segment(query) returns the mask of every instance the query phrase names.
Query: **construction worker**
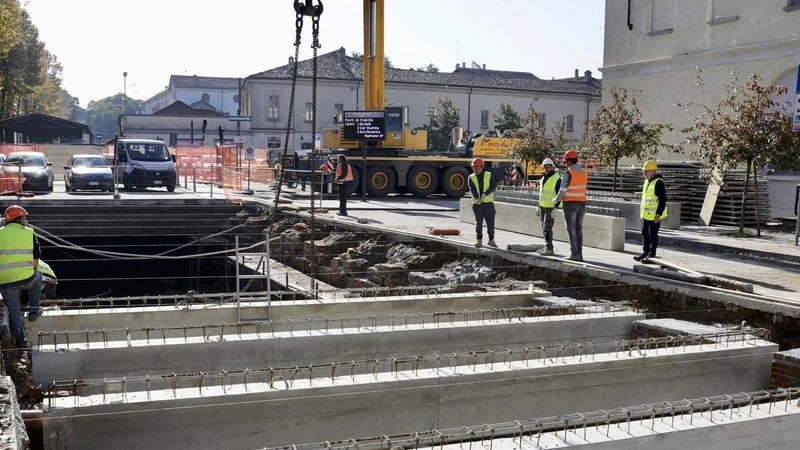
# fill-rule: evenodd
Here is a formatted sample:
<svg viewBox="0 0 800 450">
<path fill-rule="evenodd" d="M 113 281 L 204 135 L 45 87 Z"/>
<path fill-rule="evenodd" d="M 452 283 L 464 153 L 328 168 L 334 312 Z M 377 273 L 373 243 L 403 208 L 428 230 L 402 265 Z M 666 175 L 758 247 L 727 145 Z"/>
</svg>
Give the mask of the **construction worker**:
<svg viewBox="0 0 800 450">
<path fill-rule="evenodd" d="M 554 200 L 561 187 L 561 176 L 555 172 L 554 161 L 550 158 L 545 158 L 542 163 L 545 173 L 540 181 L 539 198 L 539 206 L 537 210 L 537 215 L 541 220 L 543 235 L 545 241 L 546 247 L 538 251 L 539 255 L 550 256 L 554 255 L 553 240 L 553 231 L 554 219 L 552 215 L 553 209 L 557 206 Z"/>
<path fill-rule="evenodd" d="M 587 199 L 588 172 L 578 162 L 578 151 L 570 150 L 564 154 L 564 162 L 568 167 L 561 177 L 561 184 L 559 192 L 554 200 L 556 204 L 563 201 L 563 208 L 564 218 L 569 238 L 571 254 L 567 259 L 574 261 L 583 261 L 582 250 L 582 242 L 583 238 L 582 225 Z"/>
<path fill-rule="evenodd" d="M 649 258 L 656 257 L 656 253 L 658 245 L 658 234 L 660 227 L 661 220 L 667 217 L 667 196 L 665 184 L 662 175 L 655 173 L 658 169 L 656 160 L 649 160 L 644 163 L 642 170 L 645 178 L 642 190 L 640 209 L 640 216 L 642 220 L 643 254 L 633 257 L 637 261 L 643 261 Z"/>
<path fill-rule="evenodd" d="M 55 294 L 58 281 L 56 275 L 50 266 L 45 261 L 41 260 L 39 262 L 38 269 L 42 276 L 42 298 L 53 299 L 57 295 Z"/>
<path fill-rule="evenodd" d="M 347 209 L 347 198 L 350 193 L 350 186 L 354 179 L 353 174 L 353 170 L 351 165 L 344 154 L 339 154 L 336 169 L 336 182 L 338 187 L 339 201 L 339 211 L 337 214 L 341 216 L 348 216 Z"/>
<path fill-rule="evenodd" d="M 8 310 L 9 326 L 14 337 L 18 348 L 25 348 L 29 347 L 24 331 L 22 320 L 21 297 L 22 290 L 26 290 L 29 298 L 28 319 L 33 322 L 41 315 L 40 304 L 42 277 L 38 269 L 41 250 L 33 229 L 27 226 L 27 211 L 20 206 L 14 205 L 7 208 L 3 213 L 4 224 L 0 229 L 0 292 Z"/>
<path fill-rule="evenodd" d="M 474 158 L 471 163 L 473 173 L 469 176 L 468 183 L 473 202 L 472 208 L 475 215 L 476 223 L 476 240 L 475 247 L 480 248 L 482 245 L 482 233 L 484 218 L 486 222 L 488 239 L 487 245 L 491 247 L 498 247 L 494 241 L 495 229 L 495 220 L 496 212 L 494 204 L 494 194 L 496 186 L 493 174 L 489 171 L 484 170 L 485 162 L 480 158 Z"/>
</svg>

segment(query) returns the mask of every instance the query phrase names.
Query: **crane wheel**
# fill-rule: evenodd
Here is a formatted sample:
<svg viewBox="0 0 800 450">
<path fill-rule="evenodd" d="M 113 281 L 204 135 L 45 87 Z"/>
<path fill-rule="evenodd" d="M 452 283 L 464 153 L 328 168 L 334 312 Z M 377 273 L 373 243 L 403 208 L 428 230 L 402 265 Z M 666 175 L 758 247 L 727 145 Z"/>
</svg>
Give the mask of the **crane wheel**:
<svg viewBox="0 0 800 450">
<path fill-rule="evenodd" d="M 436 192 L 439 185 L 439 175 L 436 168 L 428 166 L 415 166 L 410 171 L 408 177 L 408 186 L 410 191 L 417 197 L 426 197 Z"/>
<path fill-rule="evenodd" d="M 370 168 L 368 170 L 368 178 L 367 191 L 370 196 L 378 198 L 386 197 L 390 193 L 394 192 L 396 185 L 396 175 L 394 171 L 391 167 L 383 166 Z"/>
<path fill-rule="evenodd" d="M 448 197 L 455 198 L 461 198 L 468 189 L 468 181 L 469 173 L 467 169 L 463 167 L 450 167 L 444 172 L 443 179 L 443 190 Z"/>
</svg>

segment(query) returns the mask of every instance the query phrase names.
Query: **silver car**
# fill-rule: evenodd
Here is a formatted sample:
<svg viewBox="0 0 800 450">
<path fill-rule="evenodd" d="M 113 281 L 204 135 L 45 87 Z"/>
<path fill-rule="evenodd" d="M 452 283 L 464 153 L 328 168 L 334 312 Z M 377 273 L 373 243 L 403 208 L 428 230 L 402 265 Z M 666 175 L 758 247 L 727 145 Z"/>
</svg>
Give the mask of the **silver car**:
<svg viewBox="0 0 800 450">
<path fill-rule="evenodd" d="M 25 179 L 22 185 L 23 191 L 46 192 L 53 192 L 53 187 L 54 175 L 51 162 L 49 162 L 44 154 L 40 152 L 27 151 L 23 152 L 13 152 L 8 155 L 4 164 L 6 172 L 14 173 L 18 170 Z"/>
<path fill-rule="evenodd" d="M 111 167 L 105 157 L 100 155 L 86 154 L 79 154 L 70 157 L 66 166 L 64 166 L 64 173 L 65 189 L 67 192 L 79 190 L 89 190 L 114 191 L 114 184 Z"/>
</svg>

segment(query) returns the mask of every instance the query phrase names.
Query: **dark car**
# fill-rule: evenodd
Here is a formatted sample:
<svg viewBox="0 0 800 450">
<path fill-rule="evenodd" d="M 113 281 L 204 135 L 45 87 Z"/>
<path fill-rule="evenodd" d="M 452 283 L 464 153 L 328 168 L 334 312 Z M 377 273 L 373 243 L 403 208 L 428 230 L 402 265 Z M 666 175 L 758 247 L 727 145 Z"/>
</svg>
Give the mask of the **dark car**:
<svg viewBox="0 0 800 450">
<path fill-rule="evenodd" d="M 23 191 L 53 192 L 53 187 L 54 175 L 52 165 L 43 153 L 39 152 L 25 151 L 27 152 L 13 152 L 8 155 L 4 164 L 6 172 L 15 173 L 18 169 L 25 179 L 22 186 Z"/>
<path fill-rule="evenodd" d="M 64 175 L 65 189 L 67 192 L 79 190 L 91 190 L 114 191 L 114 184 L 111 167 L 105 157 L 101 155 L 85 154 L 80 154 L 71 156 L 65 169 Z"/>
</svg>

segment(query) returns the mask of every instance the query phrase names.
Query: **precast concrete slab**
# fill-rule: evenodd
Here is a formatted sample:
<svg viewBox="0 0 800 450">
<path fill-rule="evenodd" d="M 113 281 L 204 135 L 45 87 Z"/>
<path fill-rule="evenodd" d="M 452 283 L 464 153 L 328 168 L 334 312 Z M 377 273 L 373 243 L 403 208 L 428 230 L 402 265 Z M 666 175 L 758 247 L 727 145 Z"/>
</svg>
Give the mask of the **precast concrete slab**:
<svg viewBox="0 0 800 450">
<path fill-rule="evenodd" d="M 281 331 L 257 324 L 224 328 L 201 327 L 205 335 L 170 338 L 160 337 L 155 329 L 149 339 L 136 338 L 122 329 L 117 336 L 105 331 L 109 339 L 104 341 L 75 341 L 37 348 L 33 355 L 34 380 L 45 386 L 55 380 L 64 380 L 142 375 L 150 373 L 182 373 L 269 367 L 302 366 L 313 364 L 392 357 L 404 357 L 430 353 L 445 354 L 464 351 L 505 349 L 510 346 L 537 346 L 595 342 L 605 344 L 613 340 L 628 339 L 635 321 L 644 319 L 644 315 L 626 310 L 608 312 L 605 305 L 598 305 L 594 311 L 583 307 L 579 313 L 567 315 L 528 317 L 514 315 L 518 310 L 476 311 L 443 315 L 429 314 L 427 322 L 405 324 L 400 320 L 395 321 L 366 319 L 354 328 L 340 328 L 334 319 L 325 328 L 313 327 Z M 291 324 L 303 328 L 303 322 Z"/>
<path fill-rule="evenodd" d="M 69 339 L 67 332 L 74 331 L 71 342 L 103 340 L 103 333 L 85 333 L 86 330 L 152 329 L 154 339 L 162 337 L 161 328 L 197 327 L 206 324 L 234 324 L 238 322 L 269 321 L 271 312 L 273 322 L 285 322 L 289 320 L 306 323 L 311 319 L 327 318 L 331 320 L 360 317 L 366 320 L 371 316 L 392 316 L 400 323 L 416 323 L 420 321 L 419 314 L 441 311 L 487 310 L 534 306 L 537 298 L 551 295 L 546 291 L 533 288 L 526 290 L 490 292 L 453 293 L 367 297 L 347 297 L 341 296 L 329 299 L 291 300 L 272 301 L 269 306 L 265 297 L 244 299 L 238 306 L 231 297 L 202 303 L 198 300 L 182 302 L 177 305 L 110 308 L 95 308 L 48 310 L 35 322 L 26 322 L 28 336 L 37 336 L 40 332 L 48 334 L 31 340 L 46 347 L 56 342 L 64 346 Z M 186 333 L 182 330 L 165 331 L 167 337 L 180 337 Z M 322 328 L 326 325 L 314 319 L 309 325 Z M 344 326 L 355 326 L 354 322 L 345 321 Z"/>
<path fill-rule="evenodd" d="M 391 361 L 385 361 L 386 368 L 369 373 L 351 375 L 344 373 L 313 376 L 302 367 L 252 376 L 246 384 L 241 377 L 222 376 L 223 383 L 210 386 L 196 375 L 190 385 L 185 378 L 180 385 L 173 384 L 169 376 L 140 378 L 111 386 L 106 383 L 101 394 L 52 398 L 45 412 L 44 435 L 48 448 L 75 449 L 105 449 L 111 441 L 117 449 L 224 449 L 287 445 L 295 442 L 333 441 L 358 436 L 390 435 L 415 430 L 454 428 L 467 424 L 512 421 L 519 417 L 564 415 L 583 410 L 613 409 L 619 405 L 661 402 L 664 398 L 690 398 L 763 389 L 768 382 L 770 361 L 777 345 L 755 338 L 742 338 L 710 344 L 650 348 L 599 354 L 540 358 L 502 362 L 471 364 L 468 359 L 417 370 L 392 370 Z"/>
</svg>

